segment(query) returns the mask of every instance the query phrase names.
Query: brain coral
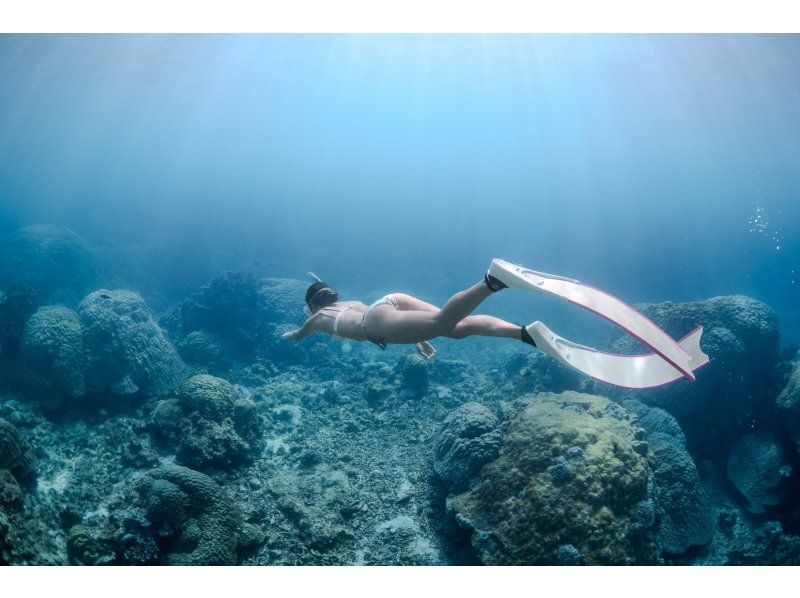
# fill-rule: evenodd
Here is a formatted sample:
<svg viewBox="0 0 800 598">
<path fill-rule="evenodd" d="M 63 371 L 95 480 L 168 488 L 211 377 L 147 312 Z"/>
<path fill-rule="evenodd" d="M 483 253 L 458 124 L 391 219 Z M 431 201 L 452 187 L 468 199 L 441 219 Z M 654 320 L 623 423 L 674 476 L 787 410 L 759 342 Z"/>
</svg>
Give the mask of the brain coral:
<svg viewBox="0 0 800 598">
<path fill-rule="evenodd" d="M 62 306 L 47 306 L 38 309 L 27 322 L 24 329 L 21 352 L 23 371 L 24 388 L 27 393 L 47 406 L 56 407 L 61 403 L 63 398 L 72 398 L 81 396 L 87 391 L 84 377 L 85 359 L 82 331 L 79 319 L 75 312 Z"/>
<path fill-rule="evenodd" d="M 179 565 L 235 565 L 239 531 L 242 524 L 241 512 L 214 480 L 203 474 L 182 466 L 170 465 L 151 470 L 139 479 L 136 488 L 140 501 L 149 520 L 163 528 L 168 535 L 170 545 L 161 555 L 162 564 Z"/>
<path fill-rule="evenodd" d="M 539 394 L 532 403 L 512 420 L 506 433 L 500 456 L 483 468 L 480 480 L 474 488 L 451 499 L 449 509 L 459 524 L 471 531 L 471 545 L 478 558 L 485 564 L 543 564 L 565 562 L 579 562 L 587 564 L 651 564 L 657 560 L 657 547 L 642 520 L 642 505 L 647 503 L 651 472 L 646 454 L 640 454 L 628 416 L 622 408 L 601 397 L 573 392 Z"/>
<path fill-rule="evenodd" d="M 434 470 L 445 483 L 451 491 L 460 491 L 466 489 L 470 480 L 479 473 L 481 467 L 496 457 L 500 450 L 502 435 L 500 431 L 496 430 L 498 423 L 497 419 L 488 408 L 477 403 L 467 403 L 458 407 L 446 417 L 434 440 Z"/>
<path fill-rule="evenodd" d="M 0 255 L 0 277 L 6 282 L 20 281 L 33 288 L 41 298 L 46 298 L 58 289 L 70 289 L 78 293 L 86 292 L 96 273 L 95 261 L 90 247 L 85 241 L 71 230 L 47 225 L 34 225 L 17 231 L 7 243 Z"/>
<path fill-rule="evenodd" d="M 167 340 L 141 297 L 136 293 L 123 290 L 98 290 L 85 297 L 78 307 L 78 312 L 84 333 L 84 344 L 89 355 L 87 377 L 91 382 L 91 390 L 98 392 L 110 392 L 120 395 L 130 394 L 140 391 L 146 395 L 162 395 L 177 387 L 185 378 L 186 368 L 171 343 Z"/>
</svg>

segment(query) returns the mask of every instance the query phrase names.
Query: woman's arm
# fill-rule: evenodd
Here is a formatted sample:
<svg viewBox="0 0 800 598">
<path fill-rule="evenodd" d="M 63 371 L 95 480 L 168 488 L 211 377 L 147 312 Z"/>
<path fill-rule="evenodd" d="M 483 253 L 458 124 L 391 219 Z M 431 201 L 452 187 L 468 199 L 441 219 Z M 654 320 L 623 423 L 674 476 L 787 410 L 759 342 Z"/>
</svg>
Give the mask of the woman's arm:
<svg viewBox="0 0 800 598">
<path fill-rule="evenodd" d="M 319 331 L 320 316 L 319 314 L 315 314 L 306 320 L 304 324 L 298 329 L 284 333 L 280 338 L 299 341 L 304 339 L 313 333 Z"/>
</svg>

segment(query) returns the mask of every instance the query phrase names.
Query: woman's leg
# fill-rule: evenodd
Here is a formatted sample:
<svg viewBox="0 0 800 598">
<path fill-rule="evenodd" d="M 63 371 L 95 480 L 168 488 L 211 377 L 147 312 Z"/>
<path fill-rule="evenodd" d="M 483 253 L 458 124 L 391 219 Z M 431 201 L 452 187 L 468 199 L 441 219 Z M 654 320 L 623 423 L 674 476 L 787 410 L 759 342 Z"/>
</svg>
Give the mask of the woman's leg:
<svg viewBox="0 0 800 598">
<path fill-rule="evenodd" d="M 495 317 L 486 315 L 471 315 L 458 322 L 453 331 L 448 337 L 459 339 L 469 336 L 482 336 L 520 339 L 521 330 L 519 326 Z"/>
<path fill-rule="evenodd" d="M 402 307 L 418 307 L 423 308 L 406 311 L 397 311 L 388 306 L 378 306 L 369 314 L 367 324 L 367 333 L 390 343 L 417 343 L 441 336 L 455 337 L 456 326 L 470 314 L 492 293 L 483 281 L 452 296 L 441 309 L 408 296 L 394 295 Z M 488 316 L 477 317 L 463 327 L 459 333 L 466 332 L 463 336 L 474 334 L 519 338 L 520 334 L 519 327 Z M 516 333 L 512 335 L 512 326 Z"/>
<path fill-rule="evenodd" d="M 445 335 L 450 331 L 452 331 L 459 322 L 471 314 L 484 300 L 492 294 L 484 281 L 480 281 L 471 287 L 452 296 L 435 315 L 445 330 L 441 335 Z"/>
</svg>

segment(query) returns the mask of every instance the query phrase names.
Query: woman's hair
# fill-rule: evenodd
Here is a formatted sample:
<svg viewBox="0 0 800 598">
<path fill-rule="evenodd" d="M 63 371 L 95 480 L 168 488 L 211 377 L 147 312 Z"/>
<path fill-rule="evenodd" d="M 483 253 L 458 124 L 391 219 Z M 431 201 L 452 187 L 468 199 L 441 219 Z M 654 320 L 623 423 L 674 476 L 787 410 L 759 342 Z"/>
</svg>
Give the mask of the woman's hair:
<svg viewBox="0 0 800 598">
<path fill-rule="evenodd" d="M 309 309 L 314 312 L 321 308 L 332 304 L 338 301 L 339 296 L 337 292 L 333 290 L 325 283 L 320 281 L 310 285 L 306 292 L 305 301 Z"/>
</svg>

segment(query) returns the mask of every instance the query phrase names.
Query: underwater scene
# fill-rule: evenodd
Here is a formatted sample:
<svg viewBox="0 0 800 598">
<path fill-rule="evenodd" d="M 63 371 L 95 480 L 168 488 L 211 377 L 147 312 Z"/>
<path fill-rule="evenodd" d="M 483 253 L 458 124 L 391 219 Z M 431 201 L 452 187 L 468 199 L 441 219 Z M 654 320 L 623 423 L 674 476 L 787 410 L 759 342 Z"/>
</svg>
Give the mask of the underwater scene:
<svg viewBox="0 0 800 598">
<path fill-rule="evenodd" d="M 800 37 L 792 35 L 0 35 L 0 565 L 799 565 L 800 542 Z"/>
</svg>

